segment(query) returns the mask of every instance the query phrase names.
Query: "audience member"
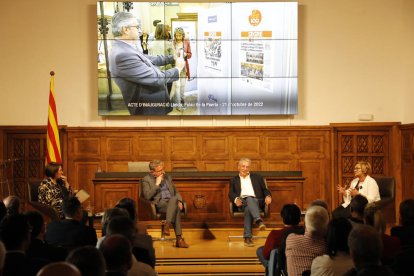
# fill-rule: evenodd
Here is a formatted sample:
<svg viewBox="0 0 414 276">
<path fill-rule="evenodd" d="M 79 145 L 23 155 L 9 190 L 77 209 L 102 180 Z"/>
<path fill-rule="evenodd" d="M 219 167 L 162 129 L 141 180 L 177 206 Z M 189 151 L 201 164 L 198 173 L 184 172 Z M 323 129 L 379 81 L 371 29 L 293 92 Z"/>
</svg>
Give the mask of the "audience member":
<svg viewBox="0 0 414 276">
<path fill-rule="evenodd" d="M 337 188 L 339 192 L 343 197 L 343 203 L 332 212 L 333 217 L 341 217 L 350 218 L 350 203 L 352 198 L 358 194 L 362 195 L 366 197 L 369 203 L 381 200 L 380 199 L 379 189 L 375 180 L 369 175 L 371 171 L 371 166 L 369 162 L 365 161 L 360 161 L 355 165 L 354 172 L 354 177 L 355 177 L 349 185 L 345 186 L 338 185 Z"/>
<path fill-rule="evenodd" d="M 5 217 L 0 224 L 0 237 L 4 244 L 7 251 L 6 254 L 4 266 L 3 275 L 11 275 L 15 276 L 19 275 L 35 275 L 40 269 L 42 267 L 48 263 L 47 261 L 39 258 L 30 258 L 26 256 L 25 252 L 29 245 L 30 241 L 30 227 L 26 216 L 22 214 L 17 214 Z"/>
<path fill-rule="evenodd" d="M 100 244 L 105 237 L 106 235 L 107 226 L 110 220 L 115 217 L 120 216 L 124 216 L 129 217 L 129 216 L 128 212 L 124 209 L 118 208 L 114 207 L 116 208 L 109 208 L 105 210 L 101 220 L 101 229 L 102 233 L 100 238 L 98 239 L 96 247 L 99 248 Z"/>
<path fill-rule="evenodd" d="M 286 259 L 288 276 L 301 276 L 304 271 L 311 269 L 312 262 L 315 257 L 323 255 L 326 251 L 326 243 L 325 239 L 329 217 L 328 212 L 323 207 L 317 206 L 313 206 L 308 208 L 305 215 L 305 231 L 304 235 L 292 234 L 289 235 L 286 240 Z"/>
<path fill-rule="evenodd" d="M 97 236 L 95 231 L 92 227 L 81 224 L 81 221 L 83 214 L 80 201 L 75 197 L 68 197 L 63 202 L 63 212 L 65 216 L 65 220 L 53 221 L 48 225 L 45 237 L 45 240 L 50 244 L 58 246 L 62 246 L 70 250 L 74 248 L 86 245 L 91 245 L 95 246 L 97 242 Z"/>
<path fill-rule="evenodd" d="M 45 166 L 45 172 L 46 178 L 42 180 L 41 184 L 39 185 L 38 192 L 38 199 L 39 203 L 48 205 L 54 208 L 59 214 L 61 218 L 64 218 L 64 214 L 62 210 L 62 204 L 63 200 L 71 195 L 71 189 L 70 185 L 67 180 L 65 175 L 63 173 L 62 164 L 53 162 L 50 163 Z"/>
<path fill-rule="evenodd" d="M 0 200 L 0 222 L 7 214 L 7 209 L 3 201 Z"/>
<path fill-rule="evenodd" d="M 326 254 L 317 257 L 313 260 L 311 268 L 311 275 L 314 276 L 342 275 L 353 267 L 352 257 L 349 254 L 349 250 L 347 242 L 349 234 L 352 229 L 352 224 L 345 218 L 335 218 L 330 221 L 328 225 Z"/>
<path fill-rule="evenodd" d="M 388 236 L 390 235 L 385 234 L 386 226 L 384 220 L 383 220 L 381 211 L 378 206 L 375 205 L 375 203 L 371 203 L 366 206 L 364 213 L 364 220 L 365 224 L 369 225 L 375 228 L 379 233 L 382 240 L 383 247 L 383 251 L 381 259 L 383 265 L 390 265 L 394 260 L 397 255 L 401 250 L 400 240 L 396 237 Z"/>
<path fill-rule="evenodd" d="M 69 254 L 66 259 L 67 262 L 72 264 L 76 266 L 79 270 L 83 276 L 104 276 L 106 267 L 105 260 L 102 254 L 96 247 L 90 246 L 84 246 L 79 248 L 72 250 Z"/>
<path fill-rule="evenodd" d="M 368 203 L 368 202 L 367 198 L 361 195 L 355 195 L 357 196 L 353 197 L 350 203 L 350 209 L 351 215 L 349 219 L 352 224 L 363 224 L 364 222 L 364 212 L 365 208 Z"/>
<path fill-rule="evenodd" d="M 5 263 L 6 249 L 2 241 L 0 241 L 0 276 L 4 275 L 3 274 L 4 265 Z"/>
<path fill-rule="evenodd" d="M 271 251 L 274 249 L 278 249 L 278 253 L 281 252 L 280 248 L 283 242 L 285 244 L 286 237 L 291 233 L 303 234 L 305 229 L 301 226 L 299 226 L 301 216 L 301 212 L 298 206 L 294 204 L 285 204 L 282 208 L 280 213 L 284 224 L 283 228 L 271 231 L 267 238 L 264 246 L 260 246 L 257 250 L 256 253 L 260 261 L 267 270 L 267 268 Z M 276 264 L 278 259 L 276 254 L 274 261 L 274 267 Z M 283 259 L 285 260 L 285 256 Z M 284 254 L 284 248 L 283 251 Z"/>
<path fill-rule="evenodd" d="M 155 272 L 150 265 L 155 265 L 155 259 L 151 261 L 148 250 L 141 248 L 135 247 L 133 243 L 135 239 L 136 231 L 135 226 L 129 217 L 120 216 L 114 218 L 109 221 L 107 229 L 107 237 L 115 234 L 119 234 L 123 236 L 128 239 L 131 243 L 133 255 L 132 262 L 132 267 L 128 273 L 128 275 L 143 275 L 154 276 Z"/>
<path fill-rule="evenodd" d="M 127 211 L 130 218 L 134 223 L 134 225 L 137 221 L 136 203 L 135 202 L 133 199 L 129 198 L 123 198 L 118 201 L 118 203 L 114 206 L 118 208 L 124 209 Z"/>
<path fill-rule="evenodd" d="M 21 212 L 21 205 L 20 198 L 12 195 L 13 196 L 9 196 L 4 199 L 3 202 L 6 208 L 6 211 L 7 215 L 11 215 L 20 214 Z"/>
<path fill-rule="evenodd" d="M 244 245 L 250 247 L 254 246 L 252 239 L 252 223 L 255 223 L 259 228 L 259 230 L 265 230 L 266 226 L 260 216 L 260 209 L 267 205 L 271 204 L 272 199 L 271 194 L 267 187 L 264 179 L 260 174 L 250 173 L 251 160 L 248 158 L 241 158 L 238 163 L 239 174 L 230 180 L 229 198 L 231 202 L 233 202 L 237 208 L 244 212 Z"/>
<path fill-rule="evenodd" d="M 400 217 L 400 225 L 395 227 L 391 228 L 391 235 L 399 238 L 401 242 L 403 249 L 414 248 L 414 199 L 406 199 L 400 203 L 399 209 Z"/>
<path fill-rule="evenodd" d="M 181 218 L 181 212 L 184 207 L 182 198 L 172 180 L 171 175 L 166 174 L 164 170 L 164 163 L 159 160 L 152 160 L 149 164 L 150 173 L 142 179 L 142 192 L 145 199 L 152 202 L 156 205 L 157 211 L 166 214 L 166 223 L 164 229 L 164 234 L 168 236 L 170 235 L 170 228 L 174 227 L 174 229 L 176 236 L 176 247 L 183 248 L 187 248 L 189 247 L 182 237 Z"/>
<path fill-rule="evenodd" d="M 322 207 L 328 211 L 328 213 L 329 215 L 328 204 L 325 200 L 319 199 L 315 199 L 317 200 L 312 201 L 309 206 L 309 207 L 314 206 L 318 206 Z"/>
<path fill-rule="evenodd" d="M 82 276 L 81 272 L 73 265 L 67 262 L 54 262 L 56 263 L 52 263 L 45 266 L 40 270 L 36 276 L 58 276 L 56 275 L 63 276 Z"/>
<path fill-rule="evenodd" d="M 38 257 L 52 261 L 63 261 L 66 257 L 68 253 L 66 249 L 62 247 L 55 246 L 47 244 L 44 240 L 45 230 L 45 225 L 44 220 L 42 216 L 39 212 L 35 211 L 30 211 L 25 213 L 29 224 L 31 228 L 31 239 L 30 244 L 25 253 L 30 257 Z"/>
<path fill-rule="evenodd" d="M 106 237 L 101 244 L 99 249 L 102 253 L 104 257 L 106 264 L 106 276 L 126 276 L 131 268 L 132 266 L 132 254 L 130 241 L 128 239 L 121 235 L 114 234 Z"/>
<path fill-rule="evenodd" d="M 388 267 L 382 266 L 380 261 L 383 249 L 381 238 L 376 229 L 369 225 L 359 224 L 353 226 L 348 238 L 348 245 L 350 252 L 350 254 L 354 264 L 354 267 L 343 275 L 347 276 L 364 275 L 387 276 L 394 275 Z"/>
</svg>

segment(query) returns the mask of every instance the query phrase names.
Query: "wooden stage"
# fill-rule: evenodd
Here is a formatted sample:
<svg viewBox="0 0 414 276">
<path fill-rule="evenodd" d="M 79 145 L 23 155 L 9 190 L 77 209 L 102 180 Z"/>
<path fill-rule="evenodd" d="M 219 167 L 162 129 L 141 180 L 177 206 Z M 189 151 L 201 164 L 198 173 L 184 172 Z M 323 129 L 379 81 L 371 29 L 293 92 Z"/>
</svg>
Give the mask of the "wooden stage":
<svg viewBox="0 0 414 276">
<path fill-rule="evenodd" d="M 230 236 L 239 236 L 243 234 L 243 228 L 222 228 L 206 229 L 194 228 L 192 229 L 183 229 L 183 236 L 190 247 L 186 249 L 180 248 L 175 248 L 175 241 L 154 241 L 154 245 L 156 252 L 157 261 L 156 270 L 159 275 L 264 275 L 264 269 L 256 257 L 256 248 L 263 245 L 267 236 L 271 229 L 259 232 L 256 228 L 253 231 L 254 236 L 261 236 L 254 239 L 255 247 L 245 247 L 243 238 L 227 238 Z M 154 237 L 160 237 L 160 229 L 148 229 L 148 233 Z"/>
</svg>

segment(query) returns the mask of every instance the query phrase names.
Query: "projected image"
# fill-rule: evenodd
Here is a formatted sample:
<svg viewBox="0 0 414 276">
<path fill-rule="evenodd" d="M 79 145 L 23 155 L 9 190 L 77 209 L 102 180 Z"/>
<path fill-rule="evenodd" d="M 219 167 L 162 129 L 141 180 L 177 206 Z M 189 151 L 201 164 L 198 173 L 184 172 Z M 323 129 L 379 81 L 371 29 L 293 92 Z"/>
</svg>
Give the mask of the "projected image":
<svg viewBox="0 0 414 276">
<path fill-rule="evenodd" d="M 98 41 L 97 46 L 99 115 L 105 116 L 134 115 L 165 116 L 190 115 L 258 115 L 297 114 L 297 2 L 191 3 L 163 2 L 97 2 L 97 25 Z"/>
</svg>

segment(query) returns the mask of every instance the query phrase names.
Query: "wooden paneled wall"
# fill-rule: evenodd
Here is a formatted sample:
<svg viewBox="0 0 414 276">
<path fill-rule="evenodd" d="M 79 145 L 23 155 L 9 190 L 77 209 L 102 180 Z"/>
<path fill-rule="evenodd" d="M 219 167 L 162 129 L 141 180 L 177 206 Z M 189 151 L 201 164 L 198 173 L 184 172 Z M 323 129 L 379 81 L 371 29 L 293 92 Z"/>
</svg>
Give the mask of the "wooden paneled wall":
<svg viewBox="0 0 414 276">
<path fill-rule="evenodd" d="M 73 183 L 93 194 L 93 187 L 92 178 L 97 170 L 108 171 L 127 171 L 127 165 L 129 161 L 149 161 L 153 159 L 160 159 L 165 161 L 167 171 L 183 168 L 195 168 L 199 171 L 237 171 L 237 161 L 242 157 L 248 157 L 252 159 L 252 170 L 262 171 L 283 170 L 300 170 L 306 178 L 304 189 L 304 206 L 316 198 L 326 198 L 330 201 L 331 188 L 329 184 L 331 170 L 330 127 L 277 128 L 273 127 L 235 127 L 197 128 L 148 128 L 142 129 L 120 128 L 71 128 L 67 130 L 69 144 L 68 149 L 68 175 Z"/>
<path fill-rule="evenodd" d="M 354 178 L 354 165 L 359 161 L 366 161 L 370 162 L 372 169 L 371 176 L 391 176 L 395 177 L 397 185 L 396 189 L 397 201 L 401 200 L 400 194 L 401 190 L 401 171 L 400 167 L 401 161 L 401 141 L 399 127 L 398 123 L 373 123 L 369 124 L 331 124 L 333 133 L 334 159 L 334 168 L 333 175 L 336 183 L 347 184 Z M 334 206 L 338 205 L 340 200 L 336 192 L 333 197 L 334 199 Z"/>
<path fill-rule="evenodd" d="M 410 198 L 414 198 L 414 124 L 409 124 L 411 125 L 406 125 L 401 127 L 402 147 L 402 160 L 401 164 L 402 176 L 402 184 L 403 182 L 402 188 L 401 195 L 402 193 L 401 199 Z"/>
<path fill-rule="evenodd" d="M 338 197 L 335 187 L 337 183 L 349 181 L 352 176 L 352 167 L 356 161 L 362 159 L 369 160 L 373 165 L 373 175 L 393 175 L 397 181 L 397 206 L 403 198 L 414 197 L 413 178 L 413 162 L 414 145 L 413 141 L 414 125 L 402 126 L 398 123 L 360 123 L 356 124 L 333 124 L 329 126 L 285 127 L 204 127 L 174 128 L 162 127 L 158 128 L 78 127 L 61 128 L 62 151 L 64 162 L 64 170 L 73 186 L 87 190 L 91 195 L 94 204 L 94 189 L 92 180 L 96 171 L 127 171 L 129 161 L 148 161 L 154 159 L 161 159 L 165 161 L 167 171 L 183 168 L 194 168 L 200 171 L 237 171 L 237 161 L 242 157 L 252 158 L 252 171 L 301 170 L 306 179 L 303 188 L 303 205 L 305 209 L 309 203 L 317 198 L 326 199 L 332 208 L 338 204 Z M 13 174 L 14 193 L 26 198 L 26 183 L 36 178 L 42 178 L 44 154 L 45 127 L 14 127 L 0 127 L 1 140 L 3 146 L 2 157 L 22 159 L 15 167 Z"/>
</svg>

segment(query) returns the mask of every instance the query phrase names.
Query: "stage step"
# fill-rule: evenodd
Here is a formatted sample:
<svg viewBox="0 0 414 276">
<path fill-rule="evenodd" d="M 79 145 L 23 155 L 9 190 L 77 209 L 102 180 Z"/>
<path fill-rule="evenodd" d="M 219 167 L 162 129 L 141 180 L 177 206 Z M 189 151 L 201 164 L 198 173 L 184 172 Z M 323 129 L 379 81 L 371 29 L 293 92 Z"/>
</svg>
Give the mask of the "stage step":
<svg viewBox="0 0 414 276">
<path fill-rule="evenodd" d="M 181 258 L 179 259 L 158 259 L 157 261 L 156 270 L 159 275 L 264 275 L 264 267 L 258 262 L 257 258 L 222 258 L 218 259 L 208 258 L 187 258 L 185 259 Z"/>
</svg>

